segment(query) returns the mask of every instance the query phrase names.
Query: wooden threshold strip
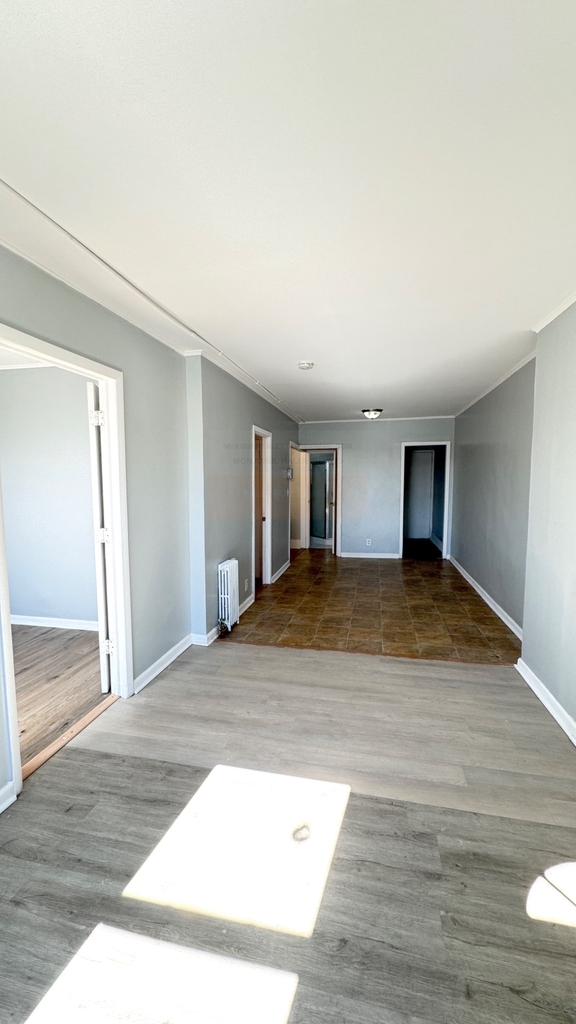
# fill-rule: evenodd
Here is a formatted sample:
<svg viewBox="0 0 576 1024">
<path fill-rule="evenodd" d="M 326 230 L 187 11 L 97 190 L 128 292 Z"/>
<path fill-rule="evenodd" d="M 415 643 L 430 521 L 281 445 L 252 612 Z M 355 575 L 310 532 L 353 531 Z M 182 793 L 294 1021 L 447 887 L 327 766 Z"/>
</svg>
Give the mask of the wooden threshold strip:
<svg viewBox="0 0 576 1024">
<path fill-rule="evenodd" d="M 99 704 L 85 715 L 64 733 L 22 766 L 22 776 L 24 780 L 67 744 L 110 706 L 120 698 L 116 695 L 108 695 Z"/>
</svg>

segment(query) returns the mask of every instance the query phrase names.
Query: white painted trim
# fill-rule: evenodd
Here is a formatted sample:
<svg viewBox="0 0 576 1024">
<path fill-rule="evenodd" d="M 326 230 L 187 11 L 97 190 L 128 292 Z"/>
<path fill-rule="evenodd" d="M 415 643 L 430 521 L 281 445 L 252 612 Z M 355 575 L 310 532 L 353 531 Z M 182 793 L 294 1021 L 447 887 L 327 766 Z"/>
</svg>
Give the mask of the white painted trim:
<svg viewBox="0 0 576 1024">
<path fill-rule="evenodd" d="M 188 648 L 193 642 L 191 633 L 176 644 L 143 672 L 134 680 L 134 692 L 138 693 L 151 681 L 155 678 Z"/>
<path fill-rule="evenodd" d="M 471 585 L 487 604 L 501 619 L 516 636 L 522 641 L 523 635 L 523 630 L 511 617 L 458 562 L 458 561 L 450 555 L 449 560 L 466 580 Z"/>
<path fill-rule="evenodd" d="M 8 766 L 11 777 L 9 783 L 14 794 L 18 794 L 22 788 L 22 771 L 19 740 L 19 732 L 11 621 L 9 584 L 5 537 L 2 491 L 0 478 L 0 653 L 0 715 L 2 720 L 6 714 L 8 749 Z"/>
<path fill-rule="evenodd" d="M 16 365 L 17 364 L 3 365 L 0 364 L 0 371 L 5 370 L 20 370 L 27 369 L 50 368 L 50 364 L 43 362 L 37 362 L 35 363 L 28 363 Z"/>
<path fill-rule="evenodd" d="M 437 537 L 433 534 L 431 534 L 430 539 L 435 546 L 442 552 L 443 550 L 443 542 Z"/>
<path fill-rule="evenodd" d="M 400 489 L 399 556 L 402 557 L 404 544 L 404 509 L 405 487 L 405 456 L 407 447 L 420 447 L 424 448 L 444 446 L 446 448 L 445 465 L 444 513 L 443 520 L 443 542 L 439 546 L 444 559 L 450 558 L 450 542 L 451 538 L 450 519 L 452 480 L 452 441 L 423 441 L 401 441 L 401 468 Z"/>
<path fill-rule="evenodd" d="M 542 318 L 532 329 L 537 334 L 545 327 L 564 312 L 572 305 L 576 302 L 576 291 L 574 291 L 551 312 Z"/>
<path fill-rule="evenodd" d="M 536 351 L 534 351 L 517 363 L 494 383 L 456 413 L 456 417 L 461 415 L 470 408 L 480 401 L 498 387 L 531 361 L 536 358 Z"/>
<path fill-rule="evenodd" d="M 341 557 L 346 558 L 384 559 L 398 559 L 402 557 L 400 553 L 380 552 L 341 552 Z"/>
<path fill-rule="evenodd" d="M 255 578 L 255 440 L 256 434 L 262 438 L 262 512 L 264 519 L 262 531 L 262 585 L 269 585 L 271 581 L 272 547 L 272 433 L 253 424 L 252 429 L 252 590 L 254 594 L 256 587 Z"/>
<path fill-rule="evenodd" d="M 240 616 L 255 602 L 255 597 L 252 592 L 239 607 L 239 614 Z"/>
<path fill-rule="evenodd" d="M 98 631 L 99 627 L 98 620 L 81 620 L 60 618 L 17 615 L 11 615 L 11 624 L 26 625 L 50 628 L 57 628 L 73 630 L 77 630 Z"/>
<path fill-rule="evenodd" d="M 572 742 L 576 746 L 576 721 L 568 713 L 548 689 L 523 660 L 519 659 L 515 666 L 521 676 Z"/>
<path fill-rule="evenodd" d="M 382 417 L 375 420 L 369 420 L 365 417 L 347 419 L 315 421 L 300 421 L 300 425 L 304 426 L 317 424 L 324 425 L 329 424 L 352 423 L 359 422 L 369 424 L 375 424 L 385 422 L 405 422 L 427 420 L 434 420 L 455 419 L 454 414 L 445 414 L 441 415 L 421 416 Z M 304 442 L 301 447 L 306 447 Z"/>
<path fill-rule="evenodd" d="M 343 443 L 312 444 L 302 443 L 299 450 L 306 452 L 319 451 L 334 451 L 335 455 L 336 481 L 336 529 L 334 539 L 333 552 L 337 557 L 342 557 L 342 493 L 343 461 Z M 309 546 L 310 537 L 308 533 L 307 539 L 307 546 Z"/>
<path fill-rule="evenodd" d="M 218 635 L 218 627 L 214 627 L 208 634 L 198 634 L 194 633 L 190 635 L 192 645 L 205 647 L 210 646 L 216 639 Z"/>
<path fill-rule="evenodd" d="M 123 391 L 123 376 L 122 372 L 0 323 L 0 341 L 3 347 L 34 357 L 40 356 L 51 365 L 97 381 L 100 395 L 100 407 L 104 414 L 104 423 L 101 429 L 102 459 L 102 479 L 106 516 L 109 532 L 110 562 L 111 570 L 108 574 L 107 591 L 109 635 L 116 653 L 110 660 L 111 680 L 111 693 L 128 698 L 134 691 L 128 538 Z"/>
<path fill-rule="evenodd" d="M 15 789 L 14 782 L 11 781 L 0 789 L 0 813 L 3 811 L 15 801 L 17 797 Z"/>
<path fill-rule="evenodd" d="M 290 558 L 284 564 L 277 572 L 272 575 L 271 580 L 272 584 L 276 582 L 281 576 L 290 566 Z"/>
</svg>

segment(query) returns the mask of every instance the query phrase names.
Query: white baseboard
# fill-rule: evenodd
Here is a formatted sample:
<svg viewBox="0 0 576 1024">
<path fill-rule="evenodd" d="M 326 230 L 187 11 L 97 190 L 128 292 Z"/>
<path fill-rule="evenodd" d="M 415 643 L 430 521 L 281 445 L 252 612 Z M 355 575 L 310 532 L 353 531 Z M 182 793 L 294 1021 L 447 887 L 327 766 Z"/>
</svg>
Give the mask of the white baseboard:
<svg viewBox="0 0 576 1024">
<path fill-rule="evenodd" d="M 293 549 L 301 549 L 303 545 L 301 540 L 291 540 L 290 543 L 290 548 Z"/>
<path fill-rule="evenodd" d="M 0 813 L 13 803 L 16 799 L 15 787 L 13 782 L 10 782 L 0 789 Z"/>
<path fill-rule="evenodd" d="M 576 720 L 572 718 L 559 702 L 523 660 L 519 659 L 515 666 L 519 673 L 541 702 L 546 708 L 574 745 L 576 745 Z"/>
<path fill-rule="evenodd" d="M 254 594 L 251 594 L 245 601 L 240 604 L 239 609 L 239 614 L 240 616 L 254 603 L 255 599 Z"/>
<path fill-rule="evenodd" d="M 523 630 L 511 617 L 470 575 L 450 554 L 449 560 L 466 580 L 470 584 L 489 606 L 521 641 L 523 637 Z"/>
<path fill-rule="evenodd" d="M 188 648 L 193 642 L 192 633 L 182 639 L 147 669 L 134 679 L 134 692 L 137 693 L 145 686 L 157 676 Z"/>
<path fill-rule="evenodd" d="M 218 627 L 216 626 L 207 634 L 191 634 L 190 643 L 196 646 L 202 646 L 206 647 L 211 645 L 214 642 L 218 635 Z"/>
<path fill-rule="evenodd" d="M 443 543 L 436 535 L 432 534 L 431 533 L 430 539 L 435 546 L 442 552 L 443 552 Z"/>
<path fill-rule="evenodd" d="M 342 551 L 340 557 L 347 558 L 361 558 L 384 559 L 397 559 L 401 558 L 400 553 L 392 553 L 388 552 L 384 553 L 378 552 L 346 552 Z"/>
<path fill-rule="evenodd" d="M 271 580 L 272 584 L 276 582 L 280 577 L 290 566 L 290 558 L 284 564 L 277 572 L 272 575 Z"/>
<path fill-rule="evenodd" d="M 83 630 L 98 631 L 99 628 L 98 621 L 90 620 L 55 618 L 15 615 L 11 615 L 11 624 L 28 625 L 40 627 L 69 629 L 72 630 Z"/>
</svg>

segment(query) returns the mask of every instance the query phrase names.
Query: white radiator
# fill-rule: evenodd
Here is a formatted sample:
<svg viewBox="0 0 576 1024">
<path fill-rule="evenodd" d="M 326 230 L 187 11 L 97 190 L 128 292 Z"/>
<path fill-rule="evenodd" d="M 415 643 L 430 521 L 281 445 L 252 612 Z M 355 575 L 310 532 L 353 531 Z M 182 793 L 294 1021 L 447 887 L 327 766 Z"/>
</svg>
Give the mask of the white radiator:
<svg viewBox="0 0 576 1024">
<path fill-rule="evenodd" d="M 221 631 L 225 625 L 230 632 L 233 625 L 239 621 L 239 594 L 238 571 L 238 559 L 232 558 L 218 564 L 219 623 Z"/>
</svg>

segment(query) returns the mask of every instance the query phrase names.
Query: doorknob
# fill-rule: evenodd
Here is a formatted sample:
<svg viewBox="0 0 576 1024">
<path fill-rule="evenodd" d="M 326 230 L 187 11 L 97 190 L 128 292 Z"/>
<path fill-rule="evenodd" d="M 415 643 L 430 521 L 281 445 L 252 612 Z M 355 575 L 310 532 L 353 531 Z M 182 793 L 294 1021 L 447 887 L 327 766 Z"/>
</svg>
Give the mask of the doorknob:
<svg viewBox="0 0 576 1024">
<path fill-rule="evenodd" d="M 263 522 L 266 521 L 266 517 L 264 516 L 262 516 L 262 520 Z"/>
</svg>

